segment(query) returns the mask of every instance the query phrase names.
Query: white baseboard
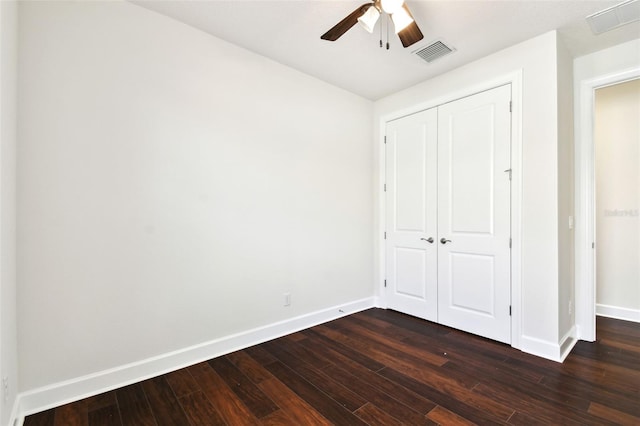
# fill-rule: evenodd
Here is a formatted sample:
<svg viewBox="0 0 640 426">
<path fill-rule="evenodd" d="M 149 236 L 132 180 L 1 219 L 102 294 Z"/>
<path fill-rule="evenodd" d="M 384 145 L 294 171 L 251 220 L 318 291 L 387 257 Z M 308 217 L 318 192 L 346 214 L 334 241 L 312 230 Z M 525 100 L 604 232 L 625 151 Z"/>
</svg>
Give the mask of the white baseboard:
<svg viewBox="0 0 640 426">
<path fill-rule="evenodd" d="M 533 337 L 522 335 L 520 342 L 521 345 L 520 350 L 524 352 L 558 362 L 562 362 L 561 353 L 561 349 L 558 343 L 551 342 Z"/>
<path fill-rule="evenodd" d="M 559 343 L 556 343 L 528 336 L 521 336 L 521 346 L 520 350 L 524 352 L 558 362 L 563 362 L 564 360 L 569 354 L 577 342 L 577 330 L 575 325 L 560 339 Z"/>
<path fill-rule="evenodd" d="M 379 301 L 372 297 L 318 311 L 200 344 L 147 359 L 31 390 L 17 395 L 16 410 L 17 425 L 21 425 L 25 416 L 82 399 L 154 377 L 286 335 L 377 306 Z"/>
<path fill-rule="evenodd" d="M 8 425 L 14 426 L 21 425 L 23 424 L 24 416 L 19 416 L 19 401 L 20 397 L 18 394 L 13 402 Z"/>
<path fill-rule="evenodd" d="M 640 323 L 640 310 L 636 309 L 632 309 L 613 306 L 600 304 L 596 304 L 596 315 L 634 322 Z"/>
<path fill-rule="evenodd" d="M 560 341 L 559 348 L 560 346 L 560 362 L 564 361 L 578 341 L 577 336 L 577 329 L 575 325 L 571 327 L 571 328 Z"/>
</svg>

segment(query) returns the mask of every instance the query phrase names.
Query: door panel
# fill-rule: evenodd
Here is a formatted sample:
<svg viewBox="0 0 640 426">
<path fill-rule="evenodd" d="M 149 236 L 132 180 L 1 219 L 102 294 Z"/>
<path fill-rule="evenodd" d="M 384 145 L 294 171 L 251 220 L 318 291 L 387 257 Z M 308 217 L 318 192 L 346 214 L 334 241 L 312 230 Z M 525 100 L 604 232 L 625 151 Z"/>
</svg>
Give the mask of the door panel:
<svg viewBox="0 0 640 426">
<path fill-rule="evenodd" d="M 508 171 L 510 167 L 510 86 L 504 86 L 443 105 L 438 110 L 438 238 L 449 240 L 438 244 L 438 321 L 443 324 L 507 343 L 511 341 L 510 299 L 510 183 Z"/>
<path fill-rule="evenodd" d="M 425 240 L 432 237 L 435 242 L 437 227 L 436 193 L 437 165 L 437 111 L 432 109 L 387 123 L 386 138 L 386 276 L 387 283 L 386 296 L 388 307 L 415 316 L 433 321 L 437 321 L 437 243 L 430 243 Z"/>
<path fill-rule="evenodd" d="M 494 264 L 495 258 L 491 256 L 463 253 L 449 252 L 449 261 L 451 265 L 449 281 L 451 284 L 451 307 L 454 309 L 492 316 L 495 314 L 493 300 L 491 296 L 494 292 L 493 285 L 495 280 L 494 273 Z"/>
<path fill-rule="evenodd" d="M 461 111 L 449 116 L 447 121 L 448 129 L 442 133 L 449 135 L 449 154 L 447 159 L 449 174 L 448 197 L 450 201 L 451 215 L 451 228 L 452 232 L 491 234 L 494 222 L 491 197 L 486 195 L 491 193 L 493 181 L 493 165 L 492 156 L 494 151 L 492 126 L 486 124 L 493 122 L 493 105 L 482 105 L 481 107 L 467 111 Z M 441 142 L 447 143 L 446 139 Z"/>
</svg>

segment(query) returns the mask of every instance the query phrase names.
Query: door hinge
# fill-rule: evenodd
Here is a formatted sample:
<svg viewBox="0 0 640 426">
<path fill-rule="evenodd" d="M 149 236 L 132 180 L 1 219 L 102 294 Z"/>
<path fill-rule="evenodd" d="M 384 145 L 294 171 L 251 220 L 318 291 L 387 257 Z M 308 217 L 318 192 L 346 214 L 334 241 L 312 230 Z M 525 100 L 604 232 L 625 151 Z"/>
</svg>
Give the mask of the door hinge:
<svg viewBox="0 0 640 426">
<path fill-rule="evenodd" d="M 384 139 L 384 144 L 388 143 L 387 142 L 387 138 L 385 134 Z"/>
<path fill-rule="evenodd" d="M 509 238 L 509 248 L 512 248 L 512 238 Z"/>
<path fill-rule="evenodd" d="M 385 278 L 384 282 L 384 286 L 386 289 L 387 285 L 387 281 Z"/>
<path fill-rule="evenodd" d="M 387 233 L 385 232 L 384 232 L 384 237 L 385 241 L 387 237 Z"/>
<path fill-rule="evenodd" d="M 509 111 L 512 112 L 512 101 L 510 101 L 509 104 Z"/>
<path fill-rule="evenodd" d="M 596 248 L 595 247 L 595 242 L 592 242 L 592 249 Z"/>
<path fill-rule="evenodd" d="M 510 304 L 509 309 L 509 316 L 512 316 L 512 307 Z"/>
<path fill-rule="evenodd" d="M 512 178 L 512 169 L 510 168 L 505 170 L 504 171 L 504 172 L 509 174 L 509 179 L 511 182 Z"/>
<path fill-rule="evenodd" d="M 386 192 L 387 191 L 386 182 L 384 185 L 384 192 Z"/>
</svg>

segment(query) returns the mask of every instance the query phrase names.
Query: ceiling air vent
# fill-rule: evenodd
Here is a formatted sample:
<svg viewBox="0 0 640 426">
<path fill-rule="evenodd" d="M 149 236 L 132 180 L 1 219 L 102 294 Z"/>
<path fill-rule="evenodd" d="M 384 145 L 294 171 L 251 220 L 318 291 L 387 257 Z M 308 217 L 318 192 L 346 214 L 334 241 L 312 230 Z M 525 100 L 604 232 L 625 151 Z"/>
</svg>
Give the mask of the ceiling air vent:
<svg viewBox="0 0 640 426">
<path fill-rule="evenodd" d="M 418 56 L 427 62 L 430 63 L 448 54 L 453 53 L 454 49 L 448 46 L 442 41 L 436 41 L 428 46 L 413 52 Z"/>
<path fill-rule="evenodd" d="M 640 1 L 636 0 L 630 0 L 591 15 L 586 18 L 586 19 L 590 26 L 593 33 L 597 35 L 629 23 L 640 20 Z"/>
</svg>

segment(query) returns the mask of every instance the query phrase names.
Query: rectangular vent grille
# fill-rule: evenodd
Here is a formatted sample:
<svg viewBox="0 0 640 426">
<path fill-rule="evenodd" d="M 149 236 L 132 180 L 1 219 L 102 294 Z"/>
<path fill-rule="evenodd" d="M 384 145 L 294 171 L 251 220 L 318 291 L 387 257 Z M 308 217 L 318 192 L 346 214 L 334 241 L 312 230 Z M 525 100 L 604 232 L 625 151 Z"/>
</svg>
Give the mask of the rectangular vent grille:
<svg viewBox="0 0 640 426">
<path fill-rule="evenodd" d="M 619 27 L 626 24 L 640 20 L 640 1 L 636 0 L 630 0 L 588 16 L 586 19 L 591 28 L 592 32 L 597 35 Z"/>
<path fill-rule="evenodd" d="M 430 63 L 448 54 L 453 52 L 454 50 L 445 44 L 441 41 L 436 41 L 430 45 L 415 52 L 415 54 L 424 60 Z"/>
</svg>

